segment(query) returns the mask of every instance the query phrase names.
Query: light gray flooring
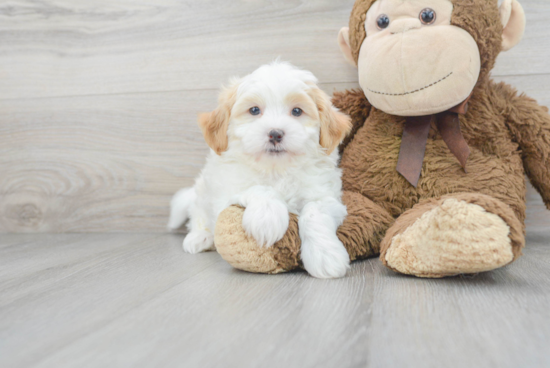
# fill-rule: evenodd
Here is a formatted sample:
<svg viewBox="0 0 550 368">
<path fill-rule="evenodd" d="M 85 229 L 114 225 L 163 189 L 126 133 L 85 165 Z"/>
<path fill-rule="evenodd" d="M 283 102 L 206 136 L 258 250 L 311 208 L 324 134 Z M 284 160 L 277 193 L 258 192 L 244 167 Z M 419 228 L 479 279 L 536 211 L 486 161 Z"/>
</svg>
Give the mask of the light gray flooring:
<svg viewBox="0 0 550 368">
<path fill-rule="evenodd" d="M 272 276 L 248 274 L 233 269 L 215 253 L 188 255 L 181 251 L 182 235 L 156 234 L 120 234 L 0 235 L 0 367 L 357 367 L 550 367 L 550 230 L 529 229 L 525 257 L 504 269 L 471 277 L 429 280 L 400 276 L 384 268 L 378 258 L 354 263 L 348 277 L 338 280 L 318 280 L 301 273 Z"/>
</svg>

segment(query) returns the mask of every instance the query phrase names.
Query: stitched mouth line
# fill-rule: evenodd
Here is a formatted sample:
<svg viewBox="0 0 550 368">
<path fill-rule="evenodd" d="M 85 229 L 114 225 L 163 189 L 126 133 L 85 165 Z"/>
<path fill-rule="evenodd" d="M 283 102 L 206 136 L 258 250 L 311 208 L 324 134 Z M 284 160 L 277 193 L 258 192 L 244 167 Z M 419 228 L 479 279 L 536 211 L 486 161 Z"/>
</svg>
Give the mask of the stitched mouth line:
<svg viewBox="0 0 550 368">
<path fill-rule="evenodd" d="M 371 90 L 372 89 L 366 88 L 371 92 L 377 94 L 383 95 L 394 96 L 402 96 L 411 94 L 416 93 L 431 87 L 441 82 L 449 77 L 454 73 L 450 72 L 449 74 L 437 81 L 418 89 L 412 91 L 401 93 L 388 93 Z"/>
</svg>

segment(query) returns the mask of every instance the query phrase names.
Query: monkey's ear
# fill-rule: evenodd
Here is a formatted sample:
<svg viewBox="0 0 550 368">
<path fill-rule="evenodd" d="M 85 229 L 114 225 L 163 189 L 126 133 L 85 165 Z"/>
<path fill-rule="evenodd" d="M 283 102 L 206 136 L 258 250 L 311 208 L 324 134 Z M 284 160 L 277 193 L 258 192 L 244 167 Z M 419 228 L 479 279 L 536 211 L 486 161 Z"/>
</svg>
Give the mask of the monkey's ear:
<svg viewBox="0 0 550 368">
<path fill-rule="evenodd" d="M 504 0 L 499 9 L 501 21 L 504 28 L 502 37 L 503 39 L 502 46 L 502 50 L 506 51 L 512 48 L 519 43 L 524 33 L 526 22 L 525 14 L 523 8 L 517 0 Z"/>
<path fill-rule="evenodd" d="M 199 125 L 203 133 L 206 142 L 212 150 L 213 150 L 219 155 L 228 149 L 228 137 L 227 132 L 231 115 L 231 111 L 236 100 L 237 88 L 237 84 L 232 87 L 223 90 L 219 98 L 219 106 L 213 112 L 200 114 L 199 117 Z"/>
<path fill-rule="evenodd" d="M 320 145 L 327 150 L 326 152 L 329 156 L 350 131 L 352 126 L 350 117 L 333 107 L 328 95 L 320 89 L 314 88 L 309 93 L 316 105 L 319 113 L 320 121 Z"/>
<path fill-rule="evenodd" d="M 340 31 L 338 37 L 338 43 L 346 61 L 353 66 L 357 67 L 357 64 L 352 54 L 352 52 L 349 39 L 349 27 L 343 27 Z"/>
</svg>

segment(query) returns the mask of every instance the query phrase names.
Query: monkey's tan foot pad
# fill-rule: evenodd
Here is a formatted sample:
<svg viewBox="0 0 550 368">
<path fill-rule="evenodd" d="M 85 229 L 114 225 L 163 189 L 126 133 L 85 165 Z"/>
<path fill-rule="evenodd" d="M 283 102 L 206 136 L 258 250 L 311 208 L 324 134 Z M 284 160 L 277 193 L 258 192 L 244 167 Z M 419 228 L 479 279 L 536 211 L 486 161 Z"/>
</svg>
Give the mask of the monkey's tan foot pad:
<svg viewBox="0 0 550 368">
<path fill-rule="evenodd" d="M 303 268 L 300 258 L 300 242 L 297 217 L 290 213 L 289 229 L 282 239 L 270 247 L 261 247 L 256 243 L 255 239 L 247 235 L 242 226 L 242 221 L 244 212 L 244 208 L 237 206 L 231 206 L 223 211 L 219 216 L 217 221 L 214 240 L 217 251 L 222 257 L 226 261 L 235 268 L 249 272 L 258 273 L 275 274 Z"/>
<path fill-rule="evenodd" d="M 510 236 L 510 228 L 501 217 L 493 213 L 487 212 L 482 206 L 451 198 L 443 200 L 435 207 L 425 212 L 411 225 L 405 228 L 390 239 L 391 243 L 384 255 L 384 261 L 390 268 L 402 273 L 422 277 L 428 277 L 435 278 L 488 271 L 504 266 L 513 261 L 514 257 Z"/>
</svg>

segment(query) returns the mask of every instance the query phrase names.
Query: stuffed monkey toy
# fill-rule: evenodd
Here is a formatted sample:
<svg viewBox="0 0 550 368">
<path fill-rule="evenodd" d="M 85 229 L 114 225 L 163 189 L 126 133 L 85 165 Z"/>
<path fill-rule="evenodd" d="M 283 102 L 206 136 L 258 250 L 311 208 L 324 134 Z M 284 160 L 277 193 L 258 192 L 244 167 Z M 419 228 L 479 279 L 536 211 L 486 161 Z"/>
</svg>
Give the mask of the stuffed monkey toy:
<svg viewBox="0 0 550 368">
<path fill-rule="evenodd" d="M 550 118 L 548 110 L 504 83 L 496 83 L 490 79 L 490 72 L 499 53 L 515 46 L 524 34 L 525 18 L 521 5 L 515 0 L 504 0 L 500 6 L 496 0 L 358 0 L 352 11 L 349 28 L 341 29 L 338 40 L 346 59 L 358 68 L 360 90 L 336 93 L 332 103 L 352 118 L 353 130 L 341 145 L 343 177 L 343 199 L 349 214 L 337 233 L 352 260 L 378 255 L 385 266 L 403 274 L 435 278 L 488 271 L 508 265 L 520 256 L 525 242 L 524 234 L 526 174 L 550 210 Z M 291 216 L 289 229 L 284 238 L 270 248 L 259 247 L 241 228 L 243 208 L 231 207 L 220 214 L 216 228 L 215 241 L 218 252 L 234 267 L 252 272 L 277 273 L 301 268 L 299 235 L 296 217 Z"/>
</svg>

